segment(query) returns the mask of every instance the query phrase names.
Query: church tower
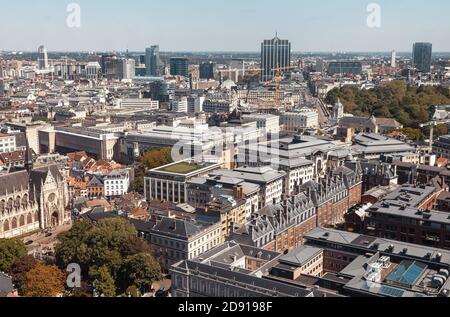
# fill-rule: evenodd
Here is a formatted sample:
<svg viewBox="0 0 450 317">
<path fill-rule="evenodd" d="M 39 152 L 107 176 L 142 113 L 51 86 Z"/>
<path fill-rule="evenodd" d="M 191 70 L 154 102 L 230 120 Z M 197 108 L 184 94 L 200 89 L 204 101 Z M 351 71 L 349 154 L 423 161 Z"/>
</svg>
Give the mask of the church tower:
<svg viewBox="0 0 450 317">
<path fill-rule="evenodd" d="M 29 173 L 32 171 L 33 167 L 33 159 L 31 150 L 29 144 L 28 139 L 25 135 L 26 143 L 26 148 L 24 160 L 24 166 L 25 168 L 28 172 Z"/>
</svg>

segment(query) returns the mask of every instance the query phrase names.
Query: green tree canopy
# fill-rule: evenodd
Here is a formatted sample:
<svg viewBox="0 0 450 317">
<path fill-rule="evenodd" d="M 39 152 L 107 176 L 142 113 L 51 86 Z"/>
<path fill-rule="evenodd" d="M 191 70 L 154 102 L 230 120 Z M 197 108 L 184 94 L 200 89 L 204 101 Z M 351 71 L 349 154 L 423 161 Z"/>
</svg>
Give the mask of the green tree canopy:
<svg viewBox="0 0 450 317">
<path fill-rule="evenodd" d="M 347 112 L 357 116 L 366 116 L 373 115 L 377 117 L 395 118 L 407 128 L 418 128 L 420 124 L 429 121 L 432 106 L 446 104 L 450 104 L 450 95 L 449 90 L 443 87 L 423 86 L 419 87 L 409 86 L 403 81 L 393 81 L 386 84 L 378 86 L 370 90 L 361 90 L 357 87 L 351 86 L 346 86 L 334 89 L 329 92 L 326 99 L 327 103 L 332 104 L 336 103 L 338 99 L 344 104 L 346 113 Z"/>
<path fill-rule="evenodd" d="M 117 270 L 121 260 L 121 255 L 119 251 L 125 241 L 131 236 L 136 236 L 137 232 L 132 224 L 126 220 L 121 218 L 107 218 L 95 223 L 87 221 L 79 221 L 74 224 L 71 230 L 62 236 L 55 249 L 56 253 L 56 259 L 59 266 L 63 268 L 72 263 L 78 263 L 82 268 L 86 274 L 91 267 L 106 264 L 115 267 Z"/>
<path fill-rule="evenodd" d="M 18 259 L 27 255 L 27 250 L 25 244 L 21 240 L 15 239 L 0 239 L 0 271 L 9 272 L 14 262 Z"/>
<path fill-rule="evenodd" d="M 116 297 L 116 288 L 114 279 L 111 275 L 110 271 L 106 265 L 96 268 L 92 268 L 89 273 L 89 275 L 93 281 L 94 288 L 96 293 L 100 296 L 105 297 Z"/>
<path fill-rule="evenodd" d="M 144 286 L 155 278 L 161 277 L 161 270 L 155 259 L 150 254 L 150 249 L 147 241 L 138 238 L 136 230 L 130 222 L 122 218 L 107 218 L 95 223 L 84 221 L 76 222 L 71 230 L 62 236 L 56 247 L 56 259 L 59 266 L 64 269 L 69 263 L 78 263 L 82 269 L 83 276 L 90 281 L 91 286 L 95 283 L 98 292 L 106 296 L 114 296 L 125 291 L 127 287 L 136 282 L 140 286 Z M 110 290 L 114 284 L 114 293 Z M 134 258 L 137 254 L 140 257 Z"/>
<path fill-rule="evenodd" d="M 121 287 L 126 290 L 128 287 L 134 285 L 140 290 L 144 289 L 149 290 L 154 282 L 162 279 L 161 269 L 159 263 L 150 254 L 144 253 L 140 253 L 135 255 L 127 257 L 121 269 Z"/>
</svg>

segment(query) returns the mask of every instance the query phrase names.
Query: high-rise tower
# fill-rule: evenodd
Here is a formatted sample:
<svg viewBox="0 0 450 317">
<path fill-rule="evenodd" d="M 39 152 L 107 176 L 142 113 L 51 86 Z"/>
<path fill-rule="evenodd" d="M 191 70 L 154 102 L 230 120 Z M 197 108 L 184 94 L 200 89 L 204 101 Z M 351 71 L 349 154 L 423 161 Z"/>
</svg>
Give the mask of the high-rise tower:
<svg viewBox="0 0 450 317">
<path fill-rule="evenodd" d="M 431 71 L 432 57 L 432 44 L 430 43 L 414 43 L 413 48 L 413 58 L 414 64 L 417 69 L 418 70 L 425 73 L 430 73 Z"/>
<path fill-rule="evenodd" d="M 48 69 L 48 55 L 45 46 L 41 45 L 38 49 L 38 66 L 39 70 L 44 70 Z"/>
<path fill-rule="evenodd" d="M 272 69 L 276 68 L 282 68 L 290 66 L 291 56 L 291 43 L 287 40 L 283 40 L 278 38 L 276 35 L 274 39 L 268 40 L 264 40 L 261 46 L 261 68 L 263 69 L 261 79 L 263 81 L 269 81 L 273 79 L 277 72 Z"/>
</svg>

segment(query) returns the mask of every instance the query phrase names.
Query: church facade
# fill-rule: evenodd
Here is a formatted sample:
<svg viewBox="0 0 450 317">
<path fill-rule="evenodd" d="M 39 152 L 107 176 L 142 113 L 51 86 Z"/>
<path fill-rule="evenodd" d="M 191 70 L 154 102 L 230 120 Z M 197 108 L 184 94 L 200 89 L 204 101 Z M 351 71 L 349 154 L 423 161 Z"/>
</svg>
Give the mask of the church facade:
<svg viewBox="0 0 450 317">
<path fill-rule="evenodd" d="M 69 200 L 67 184 L 58 169 L 56 165 L 49 166 L 0 174 L 0 238 L 10 238 L 17 237 L 41 230 L 52 229 L 62 225 L 71 221 L 71 213 L 67 208 Z"/>
</svg>

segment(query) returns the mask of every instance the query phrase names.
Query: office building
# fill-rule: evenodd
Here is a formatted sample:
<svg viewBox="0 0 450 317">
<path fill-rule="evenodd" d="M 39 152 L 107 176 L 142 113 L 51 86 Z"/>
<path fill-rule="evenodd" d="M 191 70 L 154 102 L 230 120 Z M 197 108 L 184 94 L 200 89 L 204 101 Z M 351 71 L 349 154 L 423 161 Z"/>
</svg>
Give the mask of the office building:
<svg viewBox="0 0 450 317">
<path fill-rule="evenodd" d="M 174 264 L 183 260 L 191 260 L 198 257 L 221 244 L 223 241 L 221 237 L 221 228 L 219 223 L 213 224 L 168 218 L 164 217 L 150 230 L 151 240 L 151 248 L 153 253 L 160 262 L 162 269 L 166 271 Z"/>
<path fill-rule="evenodd" d="M 217 197 L 224 196 L 228 196 L 238 200 L 245 199 L 246 219 L 250 219 L 254 212 L 258 211 L 259 201 L 259 195 L 260 189 L 259 185 L 246 182 L 242 179 L 233 178 L 221 176 L 215 177 L 205 176 L 207 177 L 198 177 L 191 180 L 187 183 L 188 195 L 188 204 L 196 208 L 203 209 Z"/>
<path fill-rule="evenodd" d="M 159 101 L 145 98 L 128 98 L 126 99 L 119 99 L 118 101 L 118 105 L 119 103 L 121 109 L 151 110 L 155 110 L 159 109 Z"/>
<path fill-rule="evenodd" d="M 287 40 L 280 40 L 277 35 L 276 37 L 270 40 L 264 40 L 261 46 L 261 68 L 263 69 L 261 77 L 261 81 L 271 81 L 278 72 L 273 70 L 276 68 L 285 68 L 290 66 L 291 58 L 291 43 Z M 289 72 L 287 68 L 286 70 L 280 72 L 282 73 Z"/>
<path fill-rule="evenodd" d="M 189 114 L 193 114 L 203 112 L 203 104 L 205 100 L 205 97 L 201 96 L 191 96 L 189 97 L 188 98 L 188 107 L 187 111 Z"/>
<path fill-rule="evenodd" d="M 98 80 L 101 72 L 101 65 L 97 62 L 89 62 L 86 66 L 85 70 L 86 74 L 86 78 L 90 80 Z"/>
<path fill-rule="evenodd" d="M 22 123 L 8 122 L 5 125 L 13 129 L 24 133 L 29 143 L 30 148 L 37 154 L 41 154 L 40 141 L 40 131 L 50 126 L 43 122 Z"/>
<path fill-rule="evenodd" d="M 46 49 L 43 45 L 38 48 L 38 66 L 39 70 L 46 70 L 49 68 L 48 59 L 48 54 Z"/>
<path fill-rule="evenodd" d="M 362 63 L 357 61 L 339 61 L 335 62 L 330 62 L 328 66 L 328 74 L 329 76 L 340 75 L 361 75 L 362 73 Z"/>
<path fill-rule="evenodd" d="M 264 167 L 245 167 L 237 168 L 231 171 L 226 169 L 213 171 L 210 174 L 211 177 L 227 177 L 245 180 L 243 181 L 260 186 L 260 193 L 259 208 L 272 204 L 276 204 L 281 201 L 283 193 L 283 182 L 286 175 L 284 171 L 278 171 L 271 168 L 271 167 L 266 166 Z"/>
<path fill-rule="evenodd" d="M 163 80 L 158 80 L 154 81 L 149 84 L 150 88 L 150 92 L 151 98 L 152 100 L 156 100 L 162 103 L 168 102 L 173 98 L 174 92 L 171 88 L 171 85 L 167 82 Z"/>
<path fill-rule="evenodd" d="M 215 63 L 211 62 L 204 62 L 200 64 L 200 79 L 214 79 L 215 75 Z"/>
<path fill-rule="evenodd" d="M 362 157 L 368 159 L 379 159 L 383 155 L 395 154 L 408 153 L 415 152 L 415 148 L 404 142 L 377 134 L 371 133 L 362 133 L 354 137 L 354 143 L 356 144 L 351 147 L 352 151 Z"/>
<path fill-rule="evenodd" d="M 391 53 L 391 67 L 395 68 L 397 65 L 397 54 L 395 50 L 394 49 Z"/>
<path fill-rule="evenodd" d="M 145 194 L 147 201 L 157 200 L 162 201 L 166 201 L 176 203 L 186 203 L 188 199 L 187 183 L 194 178 L 204 176 L 213 171 L 220 168 L 220 164 L 215 164 L 205 163 L 199 164 L 188 160 L 169 164 L 165 166 L 148 171 L 145 177 Z"/>
<path fill-rule="evenodd" d="M 176 99 L 171 101 L 171 107 L 172 111 L 177 112 L 183 113 L 187 113 L 188 111 L 188 98 L 186 97 L 179 97 L 181 98 L 176 98 Z"/>
<path fill-rule="evenodd" d="M 4 80 L 1 78 L 0 79 L 0 98 L 4 96 L 5 89 Z M 1 77 L 1 73 L 0 76 Z"/>
<path fill-rule="evenodd" d="M 118 152 L 118 144 L 119 138 L 116 133 L 109 132 L 98 129 L 90 128 L 68 127 L 57 127 L 55 128 L 40 129 L 39 134 L 39 144 L 44 153 L 51 153 L 56 152 L 64 154 L 80 151 L 84 151 L 91 157 L 101 160 L 112 160 Z"/>
<path fill-rule="evenodd" d="M 415 66 L 418 71 L 422 72 L 427 73 L 431 72 L 432 56 L 432 44 L 430 43 L 414 43 L 413 48 L 413 61 Z"/>
<path fill-rule="evenodd" d="M 279 116 L 269 114 L 255 113 L 250 114 L 245 114 L 241 116 L 244 122 L 257 122 L 257 128 L 261 130 L 264 133 L 268 135 L 278 135 L 280 132 L 280 120 Z"/>
<path fill-rule="evenodd" d="M 122 70 L 121 79 L 131 80 L 132 79 L 135 77 L 135 60 L 133 59 L 123 59 L 122 62 Z"/>
<path fill-rule="evenodd" d="M 334 285 L 339 292 L 346 296 L 369 297 L 448 297 L 450 290 L 449 270 L 450 266 L 450 252 L 443 249 L 436 248 L 381 238 L 373 237 L 354 233 L 322 228 L 317 228 L 305 235 L 305 246 L 323 249 L 323 269 L 326 273 L 323 278 L 328 277 L 328 281 L 341 281 Z"/>
<path fill-rule="evenodd" d="M 439 157 L 450 159 L 450 135 L 446 135 L 438 138 L 433 145 L 433 153 L 434 153 Z"/>
<path fill-rule="evenodd" d="M 160 76 L 161 74 L 161 68 L 162 64 L 160 59 L 159 46 L 156 45 L 146 49 L 145 55 L 146 75 L 149 76 Z"/>
<path fill-rule="evenodd" d="M 182 76 L 188 78 L 189 76 L 189 62 L 187 58 L 171 58 L 170 61 L 170 74 L 173 76 Z"/>
<path fill-rule="evenodd" d="M 306 129 L 317 129 L 319 126 L 319 116 L 317 111 L 312 109 L 302 109 L 295 112 L 282 112 L 280 120 L 284 131 L 294 132 L 298 132 L 299 130 Z"/>
</svg>

